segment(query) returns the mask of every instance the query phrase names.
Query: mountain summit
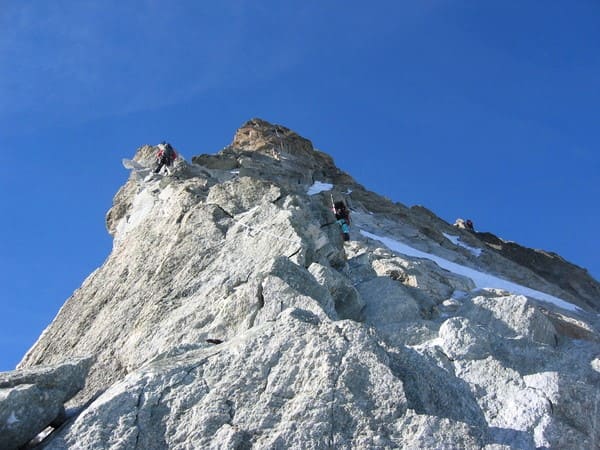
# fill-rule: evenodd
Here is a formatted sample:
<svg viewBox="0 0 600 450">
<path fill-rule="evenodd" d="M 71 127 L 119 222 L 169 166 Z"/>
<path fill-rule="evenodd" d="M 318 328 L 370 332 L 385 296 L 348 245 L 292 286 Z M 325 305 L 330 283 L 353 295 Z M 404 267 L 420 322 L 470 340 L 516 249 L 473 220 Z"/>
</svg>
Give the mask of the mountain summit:
<svg viewBox="0 0 600 450">
<path fill-rule="evenodd" d="M 129 180 L 118 192 L 105 221 L 115 244 L 107 260 L 77 289 L 20 364 L 18 371 L 30 371 L 40 366 L 58 366 L 68 358 L 83 358 L 90 367 L 85 386 L 68 405 L 79 408 L 42 443 L 46 449 L 251 449 L 328 449 L 458 448 L 473 449 L 599 448 L 600 369 L 599 346 L 600 285 L 584 270 L 551 253 L 528 249 L 492 235 L 455 228 L 422 207 L 406 207 L 369 191 L 337 167 L 331 157 L 288 128 L 252 118 L 236 132 L 231 144 L 217 153 L 176 160 L 169 176 L 151 175 L 156 147 L 144 145 L 125 166 L 133 169 Z M 340 200 L 350 208 L 350 241 L 345 243 L 331 206 Z M 4 427 L 16 426 L 19 416 L 14 413 Z"/>
</svg>

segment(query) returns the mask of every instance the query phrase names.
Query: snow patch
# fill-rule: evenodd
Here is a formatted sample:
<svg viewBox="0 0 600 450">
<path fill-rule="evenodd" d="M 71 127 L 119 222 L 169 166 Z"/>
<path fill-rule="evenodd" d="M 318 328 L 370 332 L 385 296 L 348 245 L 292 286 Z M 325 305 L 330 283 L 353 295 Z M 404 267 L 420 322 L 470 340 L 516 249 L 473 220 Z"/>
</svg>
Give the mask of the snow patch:
<svg viewBox="0 0 600 450">
<path fill-rule="evenodd" d="M 333 185 L 328 183 L 324 183 L 319 181 L 317 181 L 308 189 L 307 194 L 312 196 L 325 191 L 331 190 L 333 187 Z"/>
<path fill-rule="evenodd" d="M 460 241 L 460 237 L 447 234 L 448 233 L 442 233 L 443 235 L 455 245 L 462 247 L 466 249 L 471 252 L 474 256 L 478 257 L 482 254 L 482 249 L 477 248 L 469 246 Z"/>
<path fill-rule="evenodd" d="M 428 259 L 435 262 L 441 267 L 451 272 L 470 278 L 479 289 L 490 288 L 501 289 L 512 293 L 534 298 L 546 302 L 551 303 L 566 310 L 573 311 L 580 311 L 580 308 L 562 299 L 556 297 L 489 274 L 478 271 L 447 260 L 438 256 L 426 253 L 390 238 L 378 236 L 360 229 L 362 235 L 371 239 L 379 241 L 391 250 L 412 257 Z"/>
</svg>

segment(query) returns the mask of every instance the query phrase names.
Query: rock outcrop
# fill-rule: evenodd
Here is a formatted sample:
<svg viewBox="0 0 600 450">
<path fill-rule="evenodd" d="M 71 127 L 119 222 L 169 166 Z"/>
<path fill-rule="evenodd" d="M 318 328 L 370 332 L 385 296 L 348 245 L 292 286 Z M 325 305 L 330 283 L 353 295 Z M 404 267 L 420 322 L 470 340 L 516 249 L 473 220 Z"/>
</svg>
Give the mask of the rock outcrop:
<svg viewBox="0 0 600 450">
<path fill-rule="evenodd" d="M 88 370 L 94 361 L 92 357 L 67 361 L 59 365 L 0 373 L 0 448 L 5 450 L 16 449 L 31 441 L 39 433 L 49 426 L 58 427 L 65 419 L 65 413 L 64 404 L 83 388 Z"/>
<path fill-rule="evenodd" d="M 475 233 L 476 237 L 482 241 L 490 248 L 518 264 L 531 270 L 540 276 L 575 296 L 589 308 L 598 310 L 598 300 L 600 296 L 600 286 L 591 276 L 588 271 L 569 262 L 556 253 L 527 248 L 515 243 L 501 239 L 491 233 Z"/>
<path fill-rule="evenodd" d="M 474 233 L 454 228 L 423 207 L 406 207 L 370 192 L 336 167 L 330 156 L 314 149 L 310 141 L 284 127 L 253 118 L 236 132 L 232 143 L 217 154 L 195 156 L 190 163 L 178 161 L 171 176 L 146 179 L 135 172 L 117 194 L 106 225 L 114 240 L 113 252 L 64 305 L 59 314 L 19 365 L 23 369 L 56 362 L 68 355 L 93 354 L 96 358 L 84 388 L 72 402 L 87 407 L 46 440 L 45 449 L 289 448 L 304 449 L 478 448 L 599 448 L 600 434 L 597 411 L 600 406 L 600 374 L 597 281 L 579 290 L 568 289 L 555 278 L 491 248 Z M 330 208 L 332 197 L 346 202 L 352 210 L 351 242 L 345 244 Z M 151 165 L 154 147 L 144 145 L 133 158 L 141 166 Z"/>
</svg>

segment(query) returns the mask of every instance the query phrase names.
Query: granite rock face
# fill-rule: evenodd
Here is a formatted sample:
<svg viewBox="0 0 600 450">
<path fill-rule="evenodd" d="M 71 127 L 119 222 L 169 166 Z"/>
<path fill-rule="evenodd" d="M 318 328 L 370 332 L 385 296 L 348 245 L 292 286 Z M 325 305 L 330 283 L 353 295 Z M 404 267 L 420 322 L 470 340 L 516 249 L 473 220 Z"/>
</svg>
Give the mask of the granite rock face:
<svg viewBox="0 0 600 450">
<path fill-rule="evenodd" d="M 64 404 L 76 394 L 84 385 L 87 373 L 93 362 L 93 358 L 83 358 L 66 361 L 59 365 L 0 373 L 0 448 L 8 450 L 18 448 L 30 441 L 49 425 L 58 425 L 64 418 Z"/>
<path fill-rule="evenodd" d="M 254 118 L 237 131 L 231 144 L 218 153 L 178 161 L 170 176 L 145 178 L 136 170 L 116 195 L 106 223 L 115 245 L 105 263 L 75 292 L 21 363 L 20 369 L 53 364 L 70 355 L 93 354 L 95 358 L 83 389 L 71 403 L 86 406 L 43 444 L 50 449 L 291 448 L 301 449 L 484 448 L 599 448 L 600 432 L 596 411 L 600 409 L 599 321 L 600 299 L 593 300 L 598 283 L 594 279 L 584 297 L 556 280 L 501 254 L 471 232 L 456 229 L 422 207 L 407 208 L 368 191 L 336 167 L 332 159 L 290 129 Z M 351 242 L 344 243 L 330 208 L 332 198 L 345 201 L 352 210 Z M 143 146 L 133 159 L 144 167 L 151 165 L 155 147 Z"/>
<path fill-rule="evenodd" d="M 600 295 L 600 286 L 586 270 L 567 261 L 558 254 L 541 250 L 526 248 L 514 242 L 505 241 L 489 232 L 475 234 L 477 238 L 483 242 L 490 248 L 507 258 L 533 271 L 540 276 L 559 286 L 564 290 L 579 298 L 582 303 L 597 310 L 598 302 Z"/>
</svg>

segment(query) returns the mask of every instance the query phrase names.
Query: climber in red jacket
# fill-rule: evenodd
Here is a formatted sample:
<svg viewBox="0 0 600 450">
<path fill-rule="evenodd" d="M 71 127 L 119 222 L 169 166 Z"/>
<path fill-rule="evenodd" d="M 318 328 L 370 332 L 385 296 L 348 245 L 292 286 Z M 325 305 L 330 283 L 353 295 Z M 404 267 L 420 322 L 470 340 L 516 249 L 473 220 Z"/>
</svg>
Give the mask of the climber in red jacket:
<svg viewBox="0 0 600 450">
<path fill-rule="evenodd" d="M 155 168 L 154 173 L 159 173 L 163 166 L 167 167 L 167 172 L 170 174 L 169 168 L 177 158 L 177 154 L 173 148 L 170 144 L 163 141 L 158 146 L 159 150 L 156 156 L 157 163 L 157 167 Z"/>
</svg>

